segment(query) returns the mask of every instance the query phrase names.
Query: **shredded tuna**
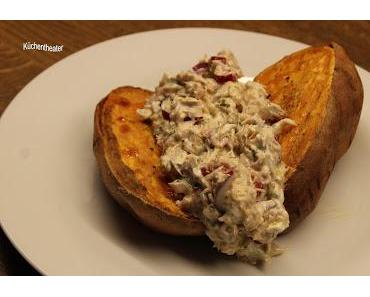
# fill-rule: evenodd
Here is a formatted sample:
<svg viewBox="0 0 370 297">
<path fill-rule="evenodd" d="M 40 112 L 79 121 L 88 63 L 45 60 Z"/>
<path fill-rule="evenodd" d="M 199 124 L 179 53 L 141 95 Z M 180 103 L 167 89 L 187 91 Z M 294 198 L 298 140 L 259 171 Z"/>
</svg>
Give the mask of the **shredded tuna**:
<svg viewBox="0 0 370 297">
<path fill-rule="evenodd" d="M 174 179 L 169 184 L 180 197 L 177 203 L 202 221 L 206 227 L 206 233 L 218 250 L 229 255 L 236 255 L 252 263 L 268 259 L 275 254 L 272 244 L 276 237 L 289 226 L 289 217 L 283 205 L 284 199 L 284 186 L 286 167 L 281 159 L 281 147 L 275 138 L 285 126 L 294 125 L 292 120 L 284 118 L 284 111 L 277 105 L 268 100 L 268 95 L 263 86 L 255 82 L 241 83 L 237 81 L 243 74 L 233 54 L 229 51 L 221 51 L 214 57 L 201 59 L 190 71 L 182 72 L 174 76 L 164 75 L 153 95 L 147 102 L 144 108 L 138 111 L 143 118 L 151 120 L 154 136 L 163 153 L 161 159 L 163 169 Z"/>
</svg>

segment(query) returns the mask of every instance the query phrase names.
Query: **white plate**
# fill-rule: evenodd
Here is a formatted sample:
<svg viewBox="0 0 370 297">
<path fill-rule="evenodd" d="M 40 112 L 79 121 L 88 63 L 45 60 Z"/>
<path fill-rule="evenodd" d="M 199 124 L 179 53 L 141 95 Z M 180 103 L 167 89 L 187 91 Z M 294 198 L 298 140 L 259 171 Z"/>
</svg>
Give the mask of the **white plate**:
<svg viewBox="0 0 370 297">
<path fill-rule="evenodd" d="M 370 90 L 370 74 L 359 68 L 366 94 L 360 124 L 352 146 L 349 151 L 337 164 L 316 210 L 299 227 L 279 240 L 288 250 L 263 268 L 253 267 L 217 253 L 206 238 L 177 238 L 154 233 L 138 223 L 109 198 L 99 179 L 92 149 L 93 115 L 95 106 L 111 89 L 124 85 L 132 85 L 152 89 L 164 72 L 175 72 L 186 69 L 205 53 L 213 53 L 225 47 L 234 51 L 247 75 L 252 76 L 284 56 L 305 46 L 296 42 L 260 34 L 239 31 L 212 29 L 176 29 L 149 32 L 122 37 L 95 45 L 70 56 L 46 70 L 25 87 L 13 101 L 1 118 L 0 127 L 0 215 L 2 227 L 23 255 L 43 274 L 101 274 L 105 275 L 122 274 L 186 274 L 190 275 L 203 274 L 278 274 L 282 275 L 301 274 L 370 274 L 370 201 L 368 192 L 370 160 L 370 114 L 366 96 Z"/>
</svg>

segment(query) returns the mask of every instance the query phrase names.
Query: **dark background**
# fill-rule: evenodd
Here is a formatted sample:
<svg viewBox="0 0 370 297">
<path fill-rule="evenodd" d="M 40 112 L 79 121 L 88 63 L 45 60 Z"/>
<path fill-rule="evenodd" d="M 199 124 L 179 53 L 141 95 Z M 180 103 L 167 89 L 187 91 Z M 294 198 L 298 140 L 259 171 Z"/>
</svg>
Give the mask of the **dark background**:
<svg viewBox="0 0 370 297">
<path fill-rule="evenodd" d="M 369 71 L 370 67 L 370 21 L 238 21 L 233 21 L 0 21 L 0 115 L 15 96 L 27 83 L 43 70 L 65 57 L 83 48 L 102 41 L 127 34 L 164 28 L 187 27 L 214 27 L 254 31 L 282 37 L 313 45 L 330 41 L 334 41 L 344 46 L 354 62 Z M 37 271 L 30 266 L 15 249 L 0 228 L 0 275 L 38 275 Z M 58 53 L 38 51 L 23 51 L 23 43 L 28 41 L 37 43 L 58 44 L 64 45 L 63 51 Z"/>
</svg>

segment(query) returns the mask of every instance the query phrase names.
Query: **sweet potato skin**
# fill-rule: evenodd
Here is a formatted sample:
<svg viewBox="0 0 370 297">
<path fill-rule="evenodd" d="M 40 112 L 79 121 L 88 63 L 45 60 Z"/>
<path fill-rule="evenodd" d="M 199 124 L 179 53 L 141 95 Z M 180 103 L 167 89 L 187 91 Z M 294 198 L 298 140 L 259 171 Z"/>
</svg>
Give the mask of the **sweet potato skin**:
<svg viewBox="0 0 370 297">
<path fill-rule="evenodd" d="M 301 157 L 302 158 L 299 162 L 293 169 L 287 180 L 285 190 L 285 200 L 284 204 L 289 214 L 290 224 L 288 231 L 293 228 L 313 211 L 319 200 L 323 190 L 336 163 L 340 158 L 348 149 L 351 144 L 357 128 L 361 112 L 363 99 L 363 90 L 361 81 L 354 65 L 347 55 L 344 49 L 336 43 L 331 43 L 327 46 L 333 51 L 335 61 L 334 70 L 331 83 L 329 96 L 326 107 L 326 111 L 323 110 L 324 117 L 321 123 L 317 128 L 312 142 L 307 150 Z M 256 77 L 256 80 L 265 85 L 269 92 L 269 87 L 270 81 L 264 77 L 264 71 Z M 272 102 L 276 100 L 274 93 L 271 93 Z M 315 48 L 308 48 L 303 51 L 308 51 Z M 284 134 L 280 140 L 284 141 Z M 283 103 L 282 108 L 286 109 Z M 279 67 L 279 61 L 276 65 Z"/>
<path fill-rule="evenodd" d="M 94 135 L 93 148 L 102 180 L 108 191 L 111 195 L 122 207 L 126 209 L 141 222 L 153 229 L 160 232 L 173 235 L 190 236 L 200 235 L 204 233 L 204 227 L 198 220 L 184 213 L 168 211 L 166 205 L 161 206 L 150 201 L 145 185 L 141 184 L 135 175 L 135 172 L 124 163 L 121 157 L 117 140 L 111 130 L 112 123 L 109 122 L 109 106 L 105 106 L 112 96 L 128 97 L 127 100 L 135 100 L 135 96 L 150 96 L 151 92 L 142 89 L 129 87 L 121 87 L 113 91 L 97 105 L 95 112 L 94 123 Z M 169 196 L 167 203 L 174 203 Z"/>
</svg>

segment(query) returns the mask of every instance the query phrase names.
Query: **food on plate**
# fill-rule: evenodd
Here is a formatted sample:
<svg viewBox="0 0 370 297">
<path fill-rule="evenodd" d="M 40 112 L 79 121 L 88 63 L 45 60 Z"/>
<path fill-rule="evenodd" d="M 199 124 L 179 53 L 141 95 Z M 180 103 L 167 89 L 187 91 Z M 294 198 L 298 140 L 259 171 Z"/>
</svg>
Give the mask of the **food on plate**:
<svg viewBox="0 0 370 297">
<path fill-rule="evenodd" d="M 123 87 L 114 90 L 98 104 L 95 114 L 94 150 L 103 181 L 114 198 L 145 224 L 159 231 L 175 235 L 207 235 L 218 250 L 229 255 L 235 255 L 251 263 L 264 262 L 281 251 L 275 243 L 276 237 L 290 226 L 294 226 L 313 210 L 335 163 L 350 145 L 357 126 L 362 104 L 362 86 L 354 66 L 341 47 L 335 44 L 318 47 L 311 47 L 288 56 L 260 73 L 253 82 L 242 83 L 237 80 L 244 75 L 231 51 L 222 51 L 212 57 L 204 57 L 190 69 L 173 76 L 164 75 L 153 93 L 139 88 Z"/>
</svg>

